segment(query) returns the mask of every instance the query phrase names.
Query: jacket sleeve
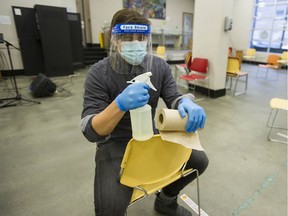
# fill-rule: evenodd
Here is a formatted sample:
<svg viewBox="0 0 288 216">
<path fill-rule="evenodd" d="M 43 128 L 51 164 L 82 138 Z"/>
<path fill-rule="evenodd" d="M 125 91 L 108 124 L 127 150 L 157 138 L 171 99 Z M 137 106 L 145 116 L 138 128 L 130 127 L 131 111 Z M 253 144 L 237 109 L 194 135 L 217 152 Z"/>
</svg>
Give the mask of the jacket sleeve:
<svg viewBox="0 0 288 216">
<path fill-rule="evenodd" d="M 106 79 L 100 78 L 105 74 L 101 72 L 106 69 L 104 68 L 92 66 L 88 72 L 84 85 L 83 106 L 80 123 L 80 127 L 83 134 L 90 142 L 99 142 L 104 141 L 107 137 L 100 136 L 93 128 L 91 123 L 93 117 L 105 109 L 109 104 L 109 95 L 108 95 L 105 83 L 102 81 Z"/>
</svg>

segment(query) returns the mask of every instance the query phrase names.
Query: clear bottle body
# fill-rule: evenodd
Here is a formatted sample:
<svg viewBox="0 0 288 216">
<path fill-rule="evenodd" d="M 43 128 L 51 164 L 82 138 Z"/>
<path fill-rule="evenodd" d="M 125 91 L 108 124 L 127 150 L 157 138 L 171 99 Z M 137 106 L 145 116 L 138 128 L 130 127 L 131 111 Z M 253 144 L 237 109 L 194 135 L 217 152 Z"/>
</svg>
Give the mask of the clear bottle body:
<svg viewBox="0 0 288 216">
<path fill-rule="evenodd" d="M 140 141 L 144 141 L 150 139 L 153 135 L 153 126 L 152 121 L 151 106 L 147 104 L 145 106 L 132 110 L 130 110 L 131 123 L 132 129 L 132 135 L 134 139 Z"/>
</svg>

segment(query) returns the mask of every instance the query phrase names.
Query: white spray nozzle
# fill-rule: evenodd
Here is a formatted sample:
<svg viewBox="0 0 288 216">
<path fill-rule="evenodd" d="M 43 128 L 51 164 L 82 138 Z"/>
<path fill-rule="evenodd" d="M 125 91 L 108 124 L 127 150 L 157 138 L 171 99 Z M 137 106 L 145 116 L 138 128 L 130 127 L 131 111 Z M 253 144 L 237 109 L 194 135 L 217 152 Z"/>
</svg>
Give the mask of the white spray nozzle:
<svg viewBox="0 0 288 216">
<path fill-rule="evenodd" d="M 153 85 L 150 80 L 150 76 L 152 76 L 152 73 L 150 72 L 146 72 L 146 73 L 138 75 L 138 76 L 134 78 L 131 81 L 127 81 L 127 83 L 143 82 L 150 86 L 150 88 L 154 90 L 154 91 L 158 91 L 157 90 Z"/>
</svg>

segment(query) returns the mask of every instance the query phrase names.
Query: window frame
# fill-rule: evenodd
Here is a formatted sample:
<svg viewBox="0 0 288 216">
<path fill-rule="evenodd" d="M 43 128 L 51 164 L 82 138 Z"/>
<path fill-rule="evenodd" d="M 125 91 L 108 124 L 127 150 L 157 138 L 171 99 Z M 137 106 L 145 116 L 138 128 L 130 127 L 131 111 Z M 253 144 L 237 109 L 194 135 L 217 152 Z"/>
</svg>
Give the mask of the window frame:
<svg viewBox="0 0 288 216">
<path fill-rule="evenodd" d="M 285 41 L 285 31 L 287 35 L 286 38 L 288 35 L 288 26 L 287 22 L 288 14 L 288 1 L 286 0 L 255 0 L 254 3 L 254 13 L 252 19 L 252 24 L 250 36 L 250 48 L 255 48 L 257 52 L 258 51 L 263 52 L 281 53 L 288 50 L 286 49 L 288 48 L 282 48 Z M 267 6 L 271 7 L 272 5 L 273 9 L 272 10 L 273 16 L 261 16 L 261 18 L 259 21 L 265 19 L 270 20 L 271 24 L 271 26 L 266 28 L 258 28 L 256 27 L 258 19 L 257 14 L 261 7 L 267 7 Z M 258 45 L 259 46 L 255 45 L 255 41 L 259 41 L 261 44 L 261 40 L 255 40 L 254 35 L 258 33 L 258 31 L 266 32 L 268 35 L 268 40 L 262 40 L 263 44 L 267 43 L 267 46 L 263 45 L 262 46 Z M 272 47 L 273 39 L 272 37 L 275 31 L 280 31 L 281 37 L 280 41 L 278 40 L 280 43 L 279 48 Z M 276 16 L 277 12 L 277 7 L 282 5 L 286 6 L 286 11 L 284 11 L 284 15 L 282 17 L 278 17 Z M 275 23 L 279 22 L 279 20 L 283 20 L 284 24 L 282 28 L 276 27 L 275 28 Z"/>
</svg>

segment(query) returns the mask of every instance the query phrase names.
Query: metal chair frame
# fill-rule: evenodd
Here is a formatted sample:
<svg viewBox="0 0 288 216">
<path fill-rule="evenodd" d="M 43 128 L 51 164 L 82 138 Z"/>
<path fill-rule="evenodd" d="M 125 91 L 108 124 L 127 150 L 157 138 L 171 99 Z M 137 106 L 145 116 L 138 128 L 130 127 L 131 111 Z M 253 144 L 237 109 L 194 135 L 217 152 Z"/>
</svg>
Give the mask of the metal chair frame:
<svg viewBox="0 0 288 216">
<path fill-rule="evenodd" d="M 226 90 L 228 90 L 232 89 L 232 82 L 233 78 L 236 78 L 235 85 L 233 90 L 233 94 L 234 96 L 238 96 L 241 95 L 246 94 L 248 87 L 248 73 L 246 72 L 241 72 L 240 69 L 240 62 L 239 58 L 235 57 L 228 57 L 227 69 L 226 78 L 226 85 L 229 80 L 230 82 L 229 88 L 226 88 Z M 236 92 L 237 87 L 238 83 L 238 82 L 241 77 L 245 77 L 245 87 L 244 91 L 240 91 Z M 238 62 L 238 64 L 237 68 L 234 68 L 233 72 L 232 70 L 230 71 L 229 65 L 229 61 L 233 61 Z"/>
<path fill-rule="evenodd" d="M 274 125 L 276 121 L 277 116 L 279 112 L 279 110 L 284 110 L 288 111 L 288 100 L 276 98 L 272 98 L 274 99 L 271 99 L 270 104 L 271 110 L 267 121 L 266 126 L 270 128 L 268 133 L 267 138 L 269 141 L 286 144 L 288 144 L 288 137 L 279 133 L 277 134 L 280 136 L 286 137 L 287 141 L 284 141 L 277 139 L 271 137 L 272 130 L 275 129 L 285 130 L 288 131 L 288 130 L 287 126 L 286 128 Z M 285 106 L 282 105 L 286 103 L 286 106 L 284 105 Z M 272 118 L 272 123 L 271 120 L 271 116 Z"/>
</svg>

